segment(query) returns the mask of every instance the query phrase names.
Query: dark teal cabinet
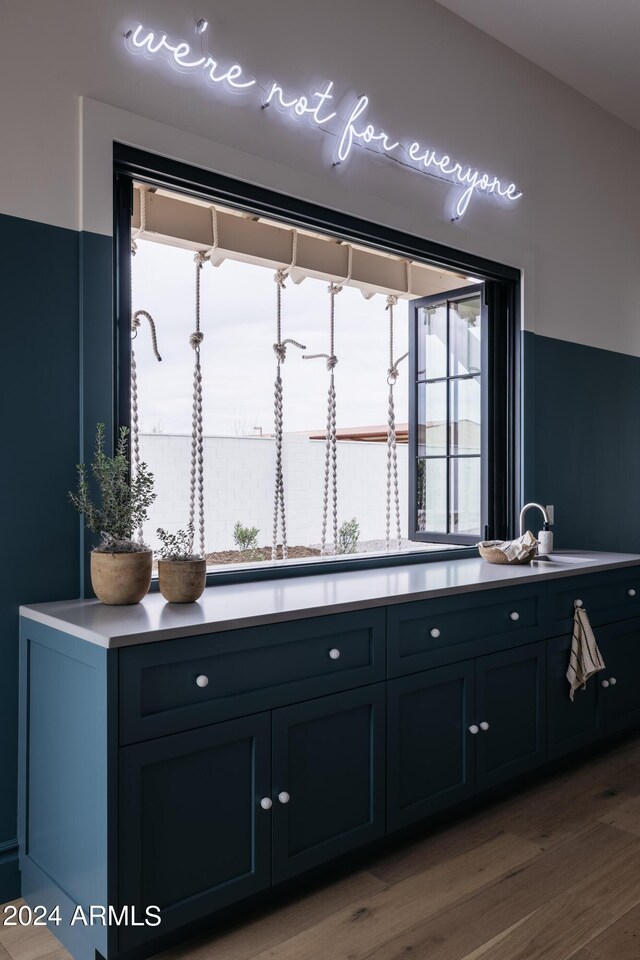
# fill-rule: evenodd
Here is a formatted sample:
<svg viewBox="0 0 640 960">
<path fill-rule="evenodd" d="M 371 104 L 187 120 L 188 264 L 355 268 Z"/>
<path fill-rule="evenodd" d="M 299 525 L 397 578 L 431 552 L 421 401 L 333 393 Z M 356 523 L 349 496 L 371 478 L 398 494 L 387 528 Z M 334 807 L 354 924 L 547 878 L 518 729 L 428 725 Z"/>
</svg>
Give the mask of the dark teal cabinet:
<svg viewBox="0 0 640 960">
<path fill-rule="evenodd" d="M 166 948 L 166 934 L 176 937 L 269 888 L 294 880 L 367 844 L 517 779 L 554 758 L 567 756 L 609 734 L 640 725 L 640 614 L 640 563 L 631 569 L 486 590 L 480 583 L 470 593 L 445 595 L 344 613 L 106 649 L 29 618 L 23 622 L 21 648 L 20 864 L 26 901 L 61 906 L 63 924 L 52 929 L 76 960 L 141 960 Z M 590 615 L 607 667 L 570 701 L 567 677 L 574 599 L 581 599 Z M 93 891 L 90 902 L 128 910 L 133 924 L 81 928 L 68 923 L 84 891 Z M 145 909 L 160 907 L 161 926 L 144 926 Z"/>
<path fill-rule="evenodd" d="M 394 830 L 424 818 L 472 795 L 475 790 L 475 752 L 469 726 L 474 722 L 475 682 L 475 666 L 472 660 L 390 681 L 388 685 L 388 828 Z"/>
<path fill-rule="evenodd" d="M 605 725 L 606 733 L 613 733 L 630 727 L 640 722 L 640 617 L 629 621 L 608 625 L 597 631 L 597 637 L 606 668 L 593 679 L 600 684 L 599 695 L 604 705 Z"/>
<path fill-rule="evenodd" d="M 383 683 L 370 686 L 273 711 L 273 881 L 279 882 L 385 835 L 385 689 Z"/>
<path fill-rule="evenodd" d="M 570 753 L 597 741 L 604 734 L 604 706 L 600 692 L 600 677 L 596 676 L 587 685 L 586 689 L 576 691 L 573 702 L 569 695 L 569 686 L 566 676 L 570 655 L 572 638 L 570 633 L 548 640 L 547 649 L 548 748 L 549 758 L 553 759 Z"/>
<path fill-rule="evenodd" d="M 516 777 L 543 763 L 546 756 L 545 643 L 539 642 L 392 681 L 388 684 L 388 829 L 396 829 L 416 821 L 499 783 Z"/>
<path fill-rule="evenodd" d="M 261 798 L 270 796 L 270 713 L 264 713 L 122 748 L 120 752 L 119 777 L 119 904 L 134 906 L 141 917 L 149 904 L 161 907 L 162 934 L 269 886 L 271 813 L 261 807 Z M 155 931 L 149 927 L 120 927 L 120 951 L 149 940 Z"/>
<path fill-rule="evenodd" d="M 548 686 L 549 754 L 551 758 L 568 754 L 607 735 L 621 731 L 640 723 L 640 701 L 637 679 L 640 668 L 640 617 L 594 628 L 595 634 L 606 668 L 588 680 L 585 690 L 577 690 L 572 703 L 566 673 L 571 647 L 571 633 L 548 640 Z"/>
<path fill-rule="evenodd" d="M 518 776 L 542 764 L 546 758 L 546 686 L 545 681 L 546 647 L 543 641 L 476 659 L 476 722 L 480 729 L 476 736 L 476 780 L 478 789 L 482 790 Z"/>
<path fill-rule="evenodd" d="M 141 916 L 150 904 L 161 907 L 163 933 L 244 898 L 274 883 L 300 873 L 385 835 L 385 689 L 382 683 L 256 715 L 121 748 L 120 753 L 120 849 L 119 892 L 121 905 L 134 905 Z M 120 948 L 126 950 L 150 939 L 150 928 L 122 928 Z"/>
</svg>

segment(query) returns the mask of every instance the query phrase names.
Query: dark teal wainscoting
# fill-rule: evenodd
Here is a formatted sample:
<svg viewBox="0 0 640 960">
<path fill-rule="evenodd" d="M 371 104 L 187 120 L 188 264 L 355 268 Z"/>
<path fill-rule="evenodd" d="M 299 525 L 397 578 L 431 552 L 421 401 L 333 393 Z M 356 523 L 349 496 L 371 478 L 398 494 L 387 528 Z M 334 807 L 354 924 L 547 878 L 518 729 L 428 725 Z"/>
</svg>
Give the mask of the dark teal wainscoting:
<svg viewBox="0 0 640 960">
<path fill-rule="evenodd" d="M 524 468 L 526 498 L 555 506 L 555 535 L 557 547 L 640 552 L 640 358 L 545 337 L 524 333 Z M 530 521 L 536 532 L 538 520 L 532 514 Z"/>
<path fill-rule="evenodd" d="M 0 591 L 0 903 L 19 895 L 16 825 L 18 658 L 18 607 L 19 603 L 79 595 L 79 521 L 66 501 L 66 491 L 73 481 L 79 447 L 79 369 L 78 236 L 76 232 L 0 215 L 0 239 L 2 340 L 0 345 L 2 441 L 0 491 L 3 562 L 1 566 Z"/>
</svg>

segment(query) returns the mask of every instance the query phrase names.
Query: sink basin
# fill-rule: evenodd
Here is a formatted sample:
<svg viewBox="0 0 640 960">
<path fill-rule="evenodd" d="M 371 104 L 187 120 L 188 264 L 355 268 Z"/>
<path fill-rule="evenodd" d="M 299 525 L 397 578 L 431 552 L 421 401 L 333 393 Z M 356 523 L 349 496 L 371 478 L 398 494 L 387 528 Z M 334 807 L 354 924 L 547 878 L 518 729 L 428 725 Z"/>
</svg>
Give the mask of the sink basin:
<svg viewBox="0 0 640 960">
<path fill-rule="evenodd" d="M 598 561 L 594 558 L 584 557 L 561 554 L 552 554 L 547 556 L 537 557 L 532 560 L 532 564 L 557 565 L 571 565 L 595 563 Z"/>
</svg>

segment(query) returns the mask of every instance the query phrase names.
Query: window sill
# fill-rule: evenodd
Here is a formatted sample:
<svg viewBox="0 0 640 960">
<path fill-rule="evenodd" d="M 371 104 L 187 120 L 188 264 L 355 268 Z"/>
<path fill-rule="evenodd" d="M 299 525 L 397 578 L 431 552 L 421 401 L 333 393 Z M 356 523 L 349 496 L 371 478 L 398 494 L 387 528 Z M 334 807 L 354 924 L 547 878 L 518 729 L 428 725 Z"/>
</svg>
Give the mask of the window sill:
<svg viewBox="0 0 640 960">
<path fill-rule="evenodd" d="M 385 554 L 359 555 L 337 559 L 333 556 L 320 559 L 281 561 L 274 562 L 264 561 L 257 564 L 238 564 L 226 569 L 219 568 L 207 571 L 207 586 L 257 582 L 327 574 L 394 567 L 411 564 L 430 563 L 445 560 L 456 560 L 477 556 L 476 546 L 452 546 L 442 549 L 437 547 L 431 551 L 421 549 L 389 555 Z M 151 586 L 151 591 L 158 591 L 157 573 L 155 574 Z"/>
</svg>

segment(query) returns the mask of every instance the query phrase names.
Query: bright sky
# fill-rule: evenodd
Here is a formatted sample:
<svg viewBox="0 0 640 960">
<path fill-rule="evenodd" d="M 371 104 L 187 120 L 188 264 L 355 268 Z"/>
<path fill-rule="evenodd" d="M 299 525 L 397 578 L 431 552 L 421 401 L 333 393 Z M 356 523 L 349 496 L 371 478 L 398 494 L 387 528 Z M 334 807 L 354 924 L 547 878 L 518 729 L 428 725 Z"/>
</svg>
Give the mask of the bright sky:
<svg viewBox="0 0 640 960">
<path fill-rule="evenodd" d="M 205 434 L 239 435 L 252 433 L 257 425 L 267 434 L 273 431 L 273 397 L 276 286 L 270 269 L 227 260 L 219 267 L 203 266 L 201 326 L 205 336 L 202 349 Z M 195 269 L 192 252 L 141 240 L 133 264 L 133 309 L 147 309 L 156 321 L 161 364 L 153 356 L 148 325 L 144 321 L 135 342 L 138 371 L 140 420 L 142 432 L 191 433 L 193 352 L 187 340 L 194 329 Z M 379 294 L 367 301 L 357 289 L 346 287 L 336 298 L 336 379 L 338 428 L 386 424 L 388 393 L 387 381 L 389 320 L 385 297 Z M 328 374 L 324 360 L 302 360 L 302 352 L 290 346 L 283 369 L 286 431 L 325 429 Z M 298 285 L 289 280 L 283 293 L 283 336 L 305 344 L 309 353 L 327 353 L 329 344 L 329 296 L 326 282 L 308 278 Z M 407 351 L 408 303 L 401 300 L 395 310 L 395 356 Z M 396 415 L 398 423 L 407 421 L 408 365 L 405 359 L 396 388 Z"/>
</svg>

